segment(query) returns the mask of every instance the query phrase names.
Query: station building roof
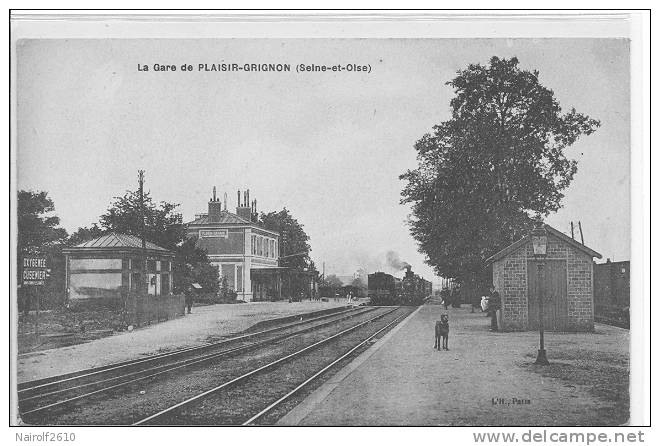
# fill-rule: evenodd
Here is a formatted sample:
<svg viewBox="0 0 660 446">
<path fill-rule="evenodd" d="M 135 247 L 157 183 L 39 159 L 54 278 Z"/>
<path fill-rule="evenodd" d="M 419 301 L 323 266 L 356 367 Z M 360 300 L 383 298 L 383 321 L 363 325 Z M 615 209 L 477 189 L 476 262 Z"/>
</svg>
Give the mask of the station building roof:
<svg viewBox="0 0 660 446">
<path fill-rule="evenodd" d="M 198 225 L 221 224 L 252 225 L 256 225 L 252 222 L 242 218 L 237 215 L 225 210 L 224 210 L 217 216 L 212 217 L 207 214 L 203 214 L 199 215 L 192 221 L 187 224 L 190 225 Z"/>
</svg>

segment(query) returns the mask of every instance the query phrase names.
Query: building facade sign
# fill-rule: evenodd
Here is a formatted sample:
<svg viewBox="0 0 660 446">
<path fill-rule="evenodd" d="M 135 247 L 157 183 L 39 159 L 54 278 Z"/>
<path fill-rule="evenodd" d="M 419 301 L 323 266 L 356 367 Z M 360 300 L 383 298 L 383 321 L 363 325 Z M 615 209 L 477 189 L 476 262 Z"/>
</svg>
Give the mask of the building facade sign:
<svg viewBox="0 0 660 446">
<path fill-rule="evenodd" d="M 224 229 L 219 229 L 215 230 L 200 230 L 199 233 L 199 237 L 202 238 L 228 238 L 228 231 Z"/>
</svg>

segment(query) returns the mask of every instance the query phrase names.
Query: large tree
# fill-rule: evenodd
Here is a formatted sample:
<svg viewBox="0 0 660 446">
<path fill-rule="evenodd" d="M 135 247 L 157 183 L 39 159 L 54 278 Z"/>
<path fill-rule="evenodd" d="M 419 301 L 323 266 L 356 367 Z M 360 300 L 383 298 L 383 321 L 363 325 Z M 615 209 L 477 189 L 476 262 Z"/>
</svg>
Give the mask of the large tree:
<svg viewBox="0 0 660 446">
<path fill-rule="evenodd" d="M 185 238 L 185 231 L 181 214 L 175 211 L 179 205 L 163 201 L 159 203 L 155 203 L 148 192 L 143 194 L 145 235 L 146 239 L 164 248 L 174 250 Z M 131 235 L 140 236 L 142 230 L 140 206 L 140 196 L 138 191 L 128 191 L 121 197 L 115 197 L 113 202 L 106 212 L 100 218 L 100 227 L 106 232 L 112 231 Z"/>
<path fill-rule="evenodd" d="M 367 285 L 361 277 L 357 277 L 351 282 L 351 286 L 362 289 L 367 289 Z"/>
<path fill-rule="evenodd" d="M 53 246 L 64 244 L 68 234 L 64 228 L 59 227 L 60 222 L 59 217 L 53 214 L 55 208 L 53 202 L 45 191 L 38 192 L 19 190 L 17 198 L 17 246 L 19 255 L 28 254 L 43 253 Z"/>
<path fill-rule="evenodd" d="M 577 169 L 576 161 L 568 159 L 563 152 L 581 136 L 593 133 L 601 123 L 572 109 L 564 113 L 551 90 L 540 84 L 538 71 L 527 71 L 519 67 L 517 58 L 505 59 L 493 57 L 488 65 L 474 64 L 457 73 L 457 77 L 447 83 L 455 90 L 450 105 L 452 118 L 433 127 L 433 132 L 423 136 L 415 145 L 419 166 L 406 172 L 400 178 L 406 182 L 400 202 L 412 204 L 411 232 L 431 265 L 440 276 L 456 278 L 460 281 L 471 280 L 480 272 L 486 258 L 526 233 L 534 219 L 542 218 L 560 208 L 563 190 L 569 185 Z"/>
<path fill-rule="evenodd" d="M 127 191 L 123 196 L 114 198 L 107 211 L 101 216 L 98 224 L 94 223 L 91 227 L 81 227 L 69 238 L 69 244 L 74 245 L 110 232 L 129 234 L 140 237 L 142 233 L 141 217 L 144 216 L 144 227 L 145 239 L 174 252 L 176 256 L 173 264 L 174 292 L 182 292 L 189 285 L 194 282 L 199 283 L 205 293 L 216 293 L 218 289 L 218 273 L 217 268 L 211 265 L 204 249 L 196 248 L 196 239 L 187 239 L 181 214 L 175 211 L 180 205 L 163 201 L 155 204 L 149 193 L 144 193 L 144 211 L 141 213 L 139 191 Z"/>
<path fill-rule="evenodd" d="M 197 283 L 201 285 L 203 293 L 216 294 L 219 289 L 219 272 L 217 267 L 209 263 L 206 251 L 196 246 L 197 238 L 193 237 L 182 242 L 176 249 L 177 254 L 173 263 L 174 293 L 182 293 L 189 284 L 193 283 Z"/>
<path fill-rule="evenodd" d="M 324 278 L 324 279 L 322 286 L 326 286 L 335 288 L 339 288 L 343 286 L 344 285 L 341 279 L 339 279 L 336 275 L 332 274 L 331 274 Z"/>
<path fill-rule="evenodd" d="M 106 232 L 96 224 L 96 222 L 89 227 L 80 227 L 73 233 L 68 237 L 67 244 L 70 246 L 75 246 L 103 235 Z"/>
<path fill-rule="evenodd" d="M 37 192 L 20 190 L 17 196 L 17 276 L 20 285 L 21 277 L 22 256 L 45 256 L 50 272 L 50 276 L 43 287 L 35 287 L 19 288 L 19 304 L 22 310 L 26 312 L 33 306 L 30 301 L 32 297 L 38 297 L 49 306 L 55 306 L 63 302 L 65 278 L 65 268 L 61 250 L 67 238 L 67 231 L 59 226 L 60 222 L 59 217 L 54 215 L 55 207 L 53 202 L 45 191 Z"/>
<path fill-rule="evenodd" d="M 313 263 L 309 257 L 309 253 L 311 249 L 309 242 L 309 237 L 305 232 L 302 225 L 291 215 L 290 211 L 285 208 L 279 212 L 261 213 L 259 223 L 265 228 L 280 233 L 279 254 L 281 258 L 280 265 L 298 269 L 311 269 L 315 268 Z"/>
</svg>

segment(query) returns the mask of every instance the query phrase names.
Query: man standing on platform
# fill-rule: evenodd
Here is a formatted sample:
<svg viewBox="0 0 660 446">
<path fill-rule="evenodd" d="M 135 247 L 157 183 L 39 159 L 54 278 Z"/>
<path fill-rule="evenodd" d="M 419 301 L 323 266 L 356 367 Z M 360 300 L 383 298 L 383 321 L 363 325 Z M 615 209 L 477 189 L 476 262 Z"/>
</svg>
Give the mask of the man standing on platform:
<svg viewBox="0 0 660 446">
<path fill-rule="evenodd" d="M 193 285 L 188 285 L 184 293 L 185 300 L 184 309 L 184 315 L 187 308 L 187 314 L 191 314 L 191 309 L 193 305 L 194 296 L 194 292 L 192 286 Z"/>
<path fill-rule="evenodd" d="M 494 285 L 490 285 L 490 295 L 488 301 L 488 310 L 491 316 L 491 326 L 490 331 L 498 331 L 498 312 L 501 311 L 501 298 Z"/>
<path fill-rule="evenodd" d="M 447 310 L 449 303 L 449 291 L 447 287 L 443 287 L 440 293 L 440 296 L 442 300 L 442 304 L 444 305 L 445 310 Z"/>
</svg>

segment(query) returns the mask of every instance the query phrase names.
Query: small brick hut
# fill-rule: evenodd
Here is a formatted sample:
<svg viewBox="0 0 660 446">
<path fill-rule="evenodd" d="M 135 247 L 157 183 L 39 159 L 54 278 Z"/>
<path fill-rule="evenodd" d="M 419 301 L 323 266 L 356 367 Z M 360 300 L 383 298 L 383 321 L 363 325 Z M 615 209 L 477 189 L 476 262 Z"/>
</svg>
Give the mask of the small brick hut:
<svg viewBox="0 0 660 446">
<path fill-rule="evenodd" d="M 593 257 L 601 258 L 600 254 L 548 225 L 544 225 L 547 232 L 547 255 L 544 261 L 542 283 L 544 310 L 544 329 L 550 331 L 592 331 L 594 327 L 593 266 Z M 537 268 L 538 260 L 534 258 L 531 236 L 529 235 L 514 243 L 487 259 L 487 263 L 492 264 L 493 282 L 502 299 L 502 329 L 506 331 L 538 330 L 538 303 Z"/>
</svg>

